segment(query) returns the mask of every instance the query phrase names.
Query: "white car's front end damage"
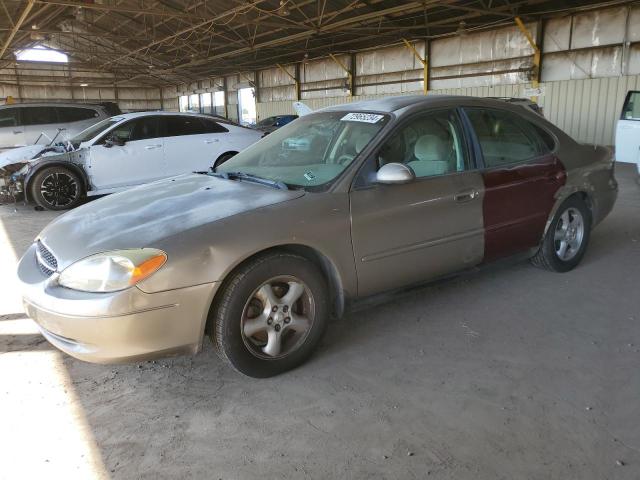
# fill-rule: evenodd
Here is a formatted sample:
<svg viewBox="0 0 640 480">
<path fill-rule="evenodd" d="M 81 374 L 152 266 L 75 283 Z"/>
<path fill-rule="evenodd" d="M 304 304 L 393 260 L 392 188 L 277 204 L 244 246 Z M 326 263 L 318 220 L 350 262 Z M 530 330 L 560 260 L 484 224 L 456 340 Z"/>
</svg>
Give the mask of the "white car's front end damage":
<svg viewBox="0 0 640 480">
<path fill-rule="evenodd" d="M 82 155 L 78 150 L 74 150 L 71 145 L 57 144 L 52 146 L 34 145 L 17 148 L 0 154 L 0 202 L 4 203 L 17 201 L 18 197 L 25 194 L 25 185 L 37 166 L 46 163 L 72 164 L 84 170 L 82 163 L 86 155 Z"/>
</svg>

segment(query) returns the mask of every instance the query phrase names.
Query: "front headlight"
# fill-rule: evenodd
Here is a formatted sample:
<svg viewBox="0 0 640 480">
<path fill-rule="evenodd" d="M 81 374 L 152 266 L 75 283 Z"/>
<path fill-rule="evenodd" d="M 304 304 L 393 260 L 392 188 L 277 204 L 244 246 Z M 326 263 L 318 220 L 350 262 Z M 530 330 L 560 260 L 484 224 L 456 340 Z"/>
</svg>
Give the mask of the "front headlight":
<svg viewBox="0 0 640 480">
<path fill-rule="evenodd" d="M 111 251 L 93 255 L 78 261 L 62 271 L 58 280 L 59 285 L 76 290 L 90 292 L 112 292 L 126 289 L 147 278 L 163 266 L 167 259 L 167 255 L 161 250 L 150 248 Z"/>
</svg>

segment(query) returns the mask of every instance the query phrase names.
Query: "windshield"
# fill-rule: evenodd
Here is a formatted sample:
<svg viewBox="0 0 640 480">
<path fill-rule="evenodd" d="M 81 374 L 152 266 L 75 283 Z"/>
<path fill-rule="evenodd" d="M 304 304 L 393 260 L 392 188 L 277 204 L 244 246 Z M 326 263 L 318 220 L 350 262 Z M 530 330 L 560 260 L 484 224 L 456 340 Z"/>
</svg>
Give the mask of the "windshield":
<svg viewBox="0 0 640 480">
<path fill-rule="evenodd" d="M 262 127 L 268 126 L 272 126 L 276 121 L 276 117 L 269 117 L 265 119 L 264 119 L 257 123 L 257 126 Z"/>
<path fill-rule="evenodd" d="M 275 131 L 215 169 L 217 173 L 244 173 L 299 187 L 315 187 L 331 182 L 352 162 L 389 120 L 387 115 L 371 113 L 350 113 L 346 111 L 331 111 L 307 115 Z"/>
<path fill-rule="evenodd" d="M 113 117 L 101 121 L 86 129 L 81 132 L 69 141 L 75 146 L 79 145 L 80 143 L 89 141 L 112 126 L 121 121 L 123 119 L 120 117 Z"/>
</svg>

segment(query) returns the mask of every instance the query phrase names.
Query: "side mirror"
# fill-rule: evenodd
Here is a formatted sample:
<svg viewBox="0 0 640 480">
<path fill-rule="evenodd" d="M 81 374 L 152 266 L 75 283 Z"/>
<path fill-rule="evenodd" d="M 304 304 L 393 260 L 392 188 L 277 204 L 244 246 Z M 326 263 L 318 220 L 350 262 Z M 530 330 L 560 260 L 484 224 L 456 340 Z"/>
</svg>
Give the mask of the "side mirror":
<svg viewBox="0 0 640 480">
<path fill-rule="evenodd" d="M 104 144 L 105 148 L 110 148 L 114 146 L 121 146 L 125 145 L 125 141 L 117 136 L 113 136 L 106 139 Z"/>
<path fill-rule="evenodd" d="M 408 166 L 401 163 L 389 163 L 384 165 L 377 171 L 376 178 L 376 182 L 380 184 L 404 184 L 412 182 L 416 178 L 413 170 Z"/>
</svg>

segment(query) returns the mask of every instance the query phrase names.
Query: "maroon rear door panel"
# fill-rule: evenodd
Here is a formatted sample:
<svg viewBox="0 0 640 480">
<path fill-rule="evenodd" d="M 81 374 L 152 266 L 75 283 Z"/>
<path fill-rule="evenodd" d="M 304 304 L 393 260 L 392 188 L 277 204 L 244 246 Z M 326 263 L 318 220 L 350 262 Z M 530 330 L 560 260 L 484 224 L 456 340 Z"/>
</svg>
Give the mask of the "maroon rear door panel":
<svg viewBox="0 0 640 480">
<path fill-rule="evenodd" d="M 547 219 L 555 202 L 555 193 L 566 183 L 566 172 L 559 159 L 551 154 L 528 162 L 490 169 L 483 172 L 485 191 L 483 203 L 483 211 L 485 230 L 485 248 L 484 261 L 490 261 L 498 258 L 525 251 L 538 245 L 542 237 Z"/>
</svg>

